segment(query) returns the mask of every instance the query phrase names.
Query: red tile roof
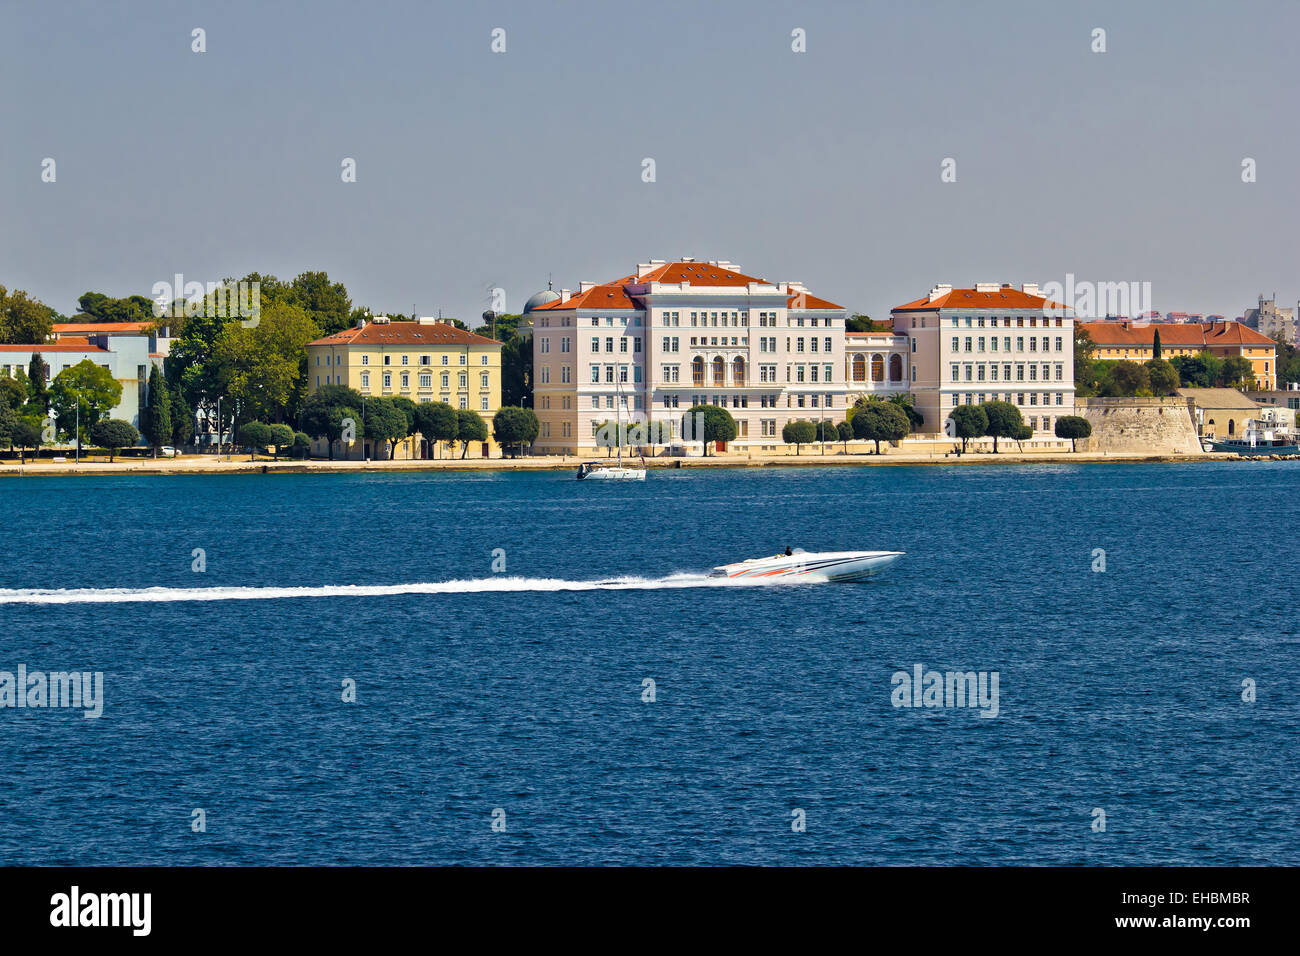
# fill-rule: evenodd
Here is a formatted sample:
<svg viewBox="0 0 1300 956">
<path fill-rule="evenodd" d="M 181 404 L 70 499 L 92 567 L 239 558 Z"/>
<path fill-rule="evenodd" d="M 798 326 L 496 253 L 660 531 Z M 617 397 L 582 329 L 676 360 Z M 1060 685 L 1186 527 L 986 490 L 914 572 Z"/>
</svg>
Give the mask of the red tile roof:
<svg viewBox="0 0 1300 956">
<path fill-rule="evenodd" d="M 718 286 L 746 286 L 752 283 L 765 283 L 766 280 L 750 276 L 706 262 L 680 261 L 663 265 L 640 277 L 637 281 L 644 282 L 655 281 L 668 284 L 677 284 L 684 281 L 695 285 Z"/>
<path fill-rule="evenodd" d="M 38 345 L 8 344 L 0 344 L 0 351 L 13 352 L 66 353 L 70 352 L 99 353 L 109 354 L 109 350 L 98 346 L 92 346 L 87 344 L 45 343 Z"/>
<path fill-rule="evenodd" d="M 1031 309 L 1040 310 L 1050 306 L 1057 309 L 1067 308 L 1062 304 L 1048 301 L 1044 296 L 1032 295 L 1010 286 L 991 292 L 981 292 L 974 289 L 955 288 L 933 300 L 927 296 L 894 308 L 892 312 L 931 311 L 939 309 L 974 309 L 989 310 L 1012 309 Z"/>
<path fill-rule="evenodd" d="M 534 311 L 549 310 L 638 310 L 645 307 L 639 296 L 632 296 L 627 287 L 648 283 L 679 284 L 686 281 L 694 286 L 727 287 L 743 288 L 752 283 L 768 284 L 766 280 L 706 262 L 679 261 L 661 265 L 641 275 L 629 275 L 571 295 L 566 301 L 556 300 L 537 307 Z M 804 292 L 802 309 L 843 309 L 839 305 Z M 797 293 L 787 298 L 787 307 L 793 307 Z"/>
<path fill-rule="evenodd" d="M 813 310 L 841 310 L 842 307 L 834 303 L 807 293 L 802 293 L 802 303 L 796 307 L 796 300 L 800 298 L 800 293 L 788 297 L 787 304 L 788 308 L 798 311 Z"/>
<path fill-rule="evenodd" d="M 550 310 L 594 309 L 607 310 L 636 310 L 643 307 L 627 293 L 625 286 L 637 281 L 634 275 L 614 282 L 595 286 L 585 291 L 570 296 L 567 301 L 557 299 L 538 307 L 533 311 Z"/>
<path fill-rule="evenodd" d="M 1106 347 L 1153 347 L 1155 330 L 1159 330 L 1162 346 L 1204 348 L 1215 345 L 1228 346 L 1275 346 L 1275 342 L 1255 330 L 1236 322 L 1178 323 L 1155 323 L 1139 326 L 1124 322 L 1083 322 L 1078 326 L 1088 332 L 1094 343 Z"/>
<path fill-rule="evenodd" d="M 452 345 L 501 345 L 497 341 L 459 328 L 448 323 L 423 324 L 411 321 L 384 323 L 367 322 L 364 328 L 350 328 L 310 342 L 308 346 L 375 345 L 441 346 Z"/>
<path fill-rule="evenodd" d="M 1208 344 L 1260 346 L 1277 346 L 1274 340 L 1242 323 L 1223 321 L 1203 324 L 1206 331 L 1205 337 Z"/>
<path fill-rule="evenodd" d="M 118 334 L 129 334 L 150 331 L 161 323 L 153 321 L 137 322 L 76 323 L 57 323 L 53 325 L 53 330 L 56 335 L 61 337 L 66 334 L 83 335 L 99 333 Z"/>
</svg>

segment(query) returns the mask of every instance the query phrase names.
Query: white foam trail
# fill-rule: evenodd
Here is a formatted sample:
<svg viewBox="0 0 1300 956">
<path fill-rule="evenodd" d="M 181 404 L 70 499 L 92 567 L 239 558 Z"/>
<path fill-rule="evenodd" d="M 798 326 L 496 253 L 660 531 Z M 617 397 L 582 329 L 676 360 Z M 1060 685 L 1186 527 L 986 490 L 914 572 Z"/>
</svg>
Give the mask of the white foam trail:
<svg viewBox="0 0 1300 956">
<path fill-rule="evenodd" d="M 332 597 L 373 597 L 412 594 L 457 594 L 499 592 L 539 592 L 617 590 L 640 590 L 762 586 L 779 583 L 771 579 L 732 579 L 682 573 L 660 578 L 623 577 L 603 580 L 581 581 L 558 579 L 507 577 L 384 585 L 329 585 L 309 587 L 95 588 L 46 590 L 36 589 L 0 589 L 0 604 L 87 604 L 202 602 L 237 600 L 263 600 Z"/>
</svg>

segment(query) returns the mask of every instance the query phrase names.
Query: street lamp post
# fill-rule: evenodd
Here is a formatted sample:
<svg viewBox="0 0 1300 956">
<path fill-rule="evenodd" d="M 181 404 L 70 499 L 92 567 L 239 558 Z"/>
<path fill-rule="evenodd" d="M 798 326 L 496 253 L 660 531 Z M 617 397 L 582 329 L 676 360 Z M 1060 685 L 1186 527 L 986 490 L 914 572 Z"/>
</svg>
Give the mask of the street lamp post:
<svg viewBox="0 0 1300 956">
<path fill-rule="evenodd" d="M 75 446 L 75 461 L 79 464 L 80 441 L 79 418 L 81 399 L 81 391 L 77 389 L 77 400 L 74 438 Z"/>
</svg>

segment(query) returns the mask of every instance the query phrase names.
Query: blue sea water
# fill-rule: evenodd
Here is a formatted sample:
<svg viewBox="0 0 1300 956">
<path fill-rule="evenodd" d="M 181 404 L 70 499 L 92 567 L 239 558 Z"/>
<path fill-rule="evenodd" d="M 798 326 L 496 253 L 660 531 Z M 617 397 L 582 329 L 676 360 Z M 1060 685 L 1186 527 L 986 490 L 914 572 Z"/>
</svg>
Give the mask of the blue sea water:
<svg viewBox="0 0 1300 956">
<path fill-rule="evenodd" d="M 653 471 L 644 484 L 576 483 L 568 473 L 134 477 L 0 479 L 0 600 L 29 595 L 42 603 L 0 603 L 0 669 L 103 671 L 104 716 L 54 709 L 0 709 L 0 864 L 1300 864 L 1300 729 L 1295 530 L 1300 524 L 1295 463 L 821 468 Z M 887 575 L 870 583 L 670 588 L 665 578 L 789 546 L 812 550 L 891 549 L 908 553 Z M 974 709 L 893 707 L 892 674 L 924 668 L 999 672 L 999 716 L 986 720 Z M 463 592 L 346 596 L 329 586 L 456 581 Z M 232 589 L 222 601 L 126 600 L 152 587 Z M 554 582 L 636 578 L 637 589 L 557 590 Z M 97 589 L 98 603 L 64 603 L 48 589 Z M 326 587 L 323 596 L 264 597 L 266 587 Z M 516 591 L 484 591 L 506 577 L 523 579 Z M 191 830 L 194 809 L 206 811 L 206 833 Z M 791 829 L 794 809 L 806 812 L 806 833 Z M 356 703 L 343 702 L 343 681 L 356 681 Z M 492 572 L 494 549 L 504 549 L 505 573 Z M 1094 832 L 1094 808 L 1105 810 L 1106 831 Z M 656 700 L 642 701 L 644 679 L 655 681 Z M 1254 703 L 1241 699 L 1247 678 L 1258 688 Z M 191 570 L 201 547 L 207 571 Z"/>
</svg>

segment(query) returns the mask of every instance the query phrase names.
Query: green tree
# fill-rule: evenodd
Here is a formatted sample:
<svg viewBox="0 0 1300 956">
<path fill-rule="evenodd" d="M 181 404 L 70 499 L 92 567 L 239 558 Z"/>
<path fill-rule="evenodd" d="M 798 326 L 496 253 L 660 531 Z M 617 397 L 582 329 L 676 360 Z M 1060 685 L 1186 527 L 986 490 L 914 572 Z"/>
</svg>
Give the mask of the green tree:
<svg viewBox="0 0 1300 956">
<path fill-rule="evenodd" d="M 170 412 L 170 396 L 159 365 L 152 365 L 149 378 L 146 404 L 140 415 L 141 430 L 146 441 L 152 448 L 156 459 L 160 447 L 171 442 L 173 431 Z"/>
<path fill-rule="evenodd" d="M 80 439 L 86 437 L 90 427 L 106 418 L 108 414 L 121 401 L 122 387 L 107 369 L 102 368 L 89 359 L 84 359 L 76 365 L 61 371 L 53 380 L 50 390 L 51 407 L 57 413 L 60 430 L 66 435 L 72 435 L 79 414 L 81 429 Z"/>
<path fill-rule="evenodd" d="M 727 442 L 735 439 L 738 432 L 737 424 L 727 409 L 712 405 L 705 404 L 693 406 L 684 413 L 682 420 L 682 439 L 692 441 L 702 441 L 703 453 L 707 457 L 710 444 L 718 442 Z"/>
<path fill-rule="evenodd" d="M 32 354 L 26 375 L 29 401 L 43 411 L 48 410 L 48 373 L 49 367 L 39 352 Z"/>
<path fill-rule="evenodd" d="M 465 459 L 469 445 L 473 442 L 483 442 L 487 440 L 489 433 L 487 424 L 477 412 L 466 409 L 457 411 L 458 426 L 457 431 L 457 438 L 461 445 L 461 458 Z"/>
<path fill-rule="evenodd" d="M 17 344 L 40 345 L 50 337 L 54 322 L 60 317 L 49 306 L 29 297 L 25 291 L 19 290 L 10 291 L 0 284 L 0 344 Z"/>
<path fill-rule="evenodd" d="M 262 308 L 259 322 L 256 327 L 246 329 L 240 321 L 227 321 L 215 341 L 213 353 L 217 365 L 225 369 L 228 395 L 239 403 L 242 413 L 254 418 L 275 421 L 291 418 L 301 405 L 306 383 L 305 345 L 320 337 L 320 329 L 303 308 L 282 302 L 276 302 Z"/>
<path fill-rule="evenodd" d="M 848 441 L 852 440 L 854 436 L 851 422 L 847 420 L 839 422 L 836 427 L 839 440 L 842 442 L 845 455 L 848 451 L 847 446 Z"/>
<path fill-rule="evenodd" d="M 28 388 L 16 378 L 12 378 L 5 374 L 0 374 L 0 406 L 8 407 L 16 412 L 28 403 Z"/>
<path fill-rule="evenodd" d="M 299 431 L 293 433 L 292 450 L 296 457 L 304 459 L 310 450 L 311 437 L 304 432 Z"/>
<path fill-rule="evenodd" d="M 195 425 L 195 414 L 185 400 L 183 393 L 179 387 L 170 387 L 169 392 L 169 415 L 172 427 L 171 443 L 178 448 L 187 445 L 193 437 Z"/>
<path fill-rule="evenodd" d="M 1083 396 L 1091 396 L 1097 394 L 1096 371 L 1094 367 L 1094 358 L 1096 351 L 1096 346 L 1086 328 L 1080 323 L 1076 323 L 1074 329 L 1074 379 L 1076 386 L 1076 394 Z"/>
<path fill-rule="evenodd" d="M 880 441 L 900 441 L 908 435 L 910 430 L 910 423 L 904 411 L 893 403 L 881 401 L 870 401 L 856 409 L 852 419 L 852 424 L 855 437 L 862 440 L 869 440 L 875 442 L 875 454 L 880 455 Z"/>
<path fill-rule="evenodd" d="M 820 419 L 814 423 L 815 427 L 815 441 L 822 443 L 834 443 L 839 439 L 839 435 L 836 424 L 831 419 Z"/>
<path fill-rule="evenodd" d="M 891 328 L 890 323 L 877 323 L 865 314 L 856 313 L 846 319 L 846 332 L 861 333 L 886 331 Z"/>
<path fill-rule="evenodd" d="M 373 440 L 390 442 L 386 453 L 381 456 L 375 448 L 377 458 L 392 460 L 395 452 L 396 444 L 406 434 L 407 424 L 406 417 L 390 398 L 382 397 L 372 397 L 367 399 L 364 408 L 364 435 Z"/>
<path fill-rule="evenodd" d="M 1123 397 L 1136 395 L 1141 391 L 1151 391 L 1150 375 L 1145 366 L 1131 361 L 1122 360 L 1114 363 L 1110 368 L 1109 380 L 1103 384 L 1102 395 L 1110 397 Z"/>
<path fill-rule="evenodd" d="M 1155 329 L 1153 335 L 1153 348 L 1152 361 L 1158 361 L 1162 360 L 1162 349 L 1159 329 Z"/>
<path fill-rule="evenodd" d="M 446 403 L 438 402 L 418 404 L 416 411 L 416 428 L 424 440 L 429 442 L 436 450 L 439 443 L 446 442 L 449 446 L 456 440 L 458 429 L 458 417 L 455 409 Z"/>
<path fill-rule="evenodd" d="M 1249 360 L 1241 356 L 1231 356 L 1224 359 L 1220 374 L 1219 384 L 1224 387 L 1234 388 L 1253 389 L 1255 385 L 1255 379 L 1253 367 Z"/>
<path fill-rule="evenodd" d="M 390 400 L 406 419 L 406 427 L 400 438 L 404 440 L 413 436 L 417 430 L 415 413 L 417 406 L 415 402 L 404 396 L 393 396 Z"/>
<path fill-rule="evenodd" d="M 1165 359 L 1152 359 L 1144 364 L 1147 371 L 1151 390 L 1154 395 L 1161 396 L 1173 395 L 1180 384 L 1179 374 L 1174 365 Z"/>
<path fill-rule="evenodd" d="M 533 403 L 533 349 L 531 336 L 515 333 L 506 338 L 501 351 L 501 401 L 503 405 L 517 405 L 523 407 L 531 407 Z"/>
<path fill-rule="evenodd" d="M 128 422 L 118 419 L 96 420 L 89 430 L 89 439 L 94 446 L 109 450 L 111 463 L 115 459 L 115 454 L 123 448 L 134 446 L 140 437 L 135 427 Z"/>
<path fill-rule="evenodd" d="M 1023 454 L 1023 442 L 1032 438 L 1033 430 L 1029 425 L 1022 423 L 1016 429 L 1011 438 L 1017 442 L 1019 451 Z"/>
<path fill-rule="evenodd" d="M 1023 423 L 1022 414 L 1015 405 L 1004 401 L 989 401 L 981 405 L 988 422 L 987 428 L 984 434 L 994 439 L 994 453 L 998 453 L 998 438 L 1014 438 Z"/>
<path fill-rule="evenodd" d="M 924 415 L 915 408 L 915 398 L 910 392 L 891 396 L 888 401 L 900 407 L 908 417 L 910 432 L 917 432 L 924 423 Z"/>
<path fill-rule="evenodd" d="M 1072 440 L 1072 452 L 1077 450 L 1076 443 L 1078 439 L 1089 437 L 1092 432 L 1091 425 L 1086 418 L 1079 416 L 1062 416 L 1056 420 L 1054 428 L 1055 435 L 1059 438 Z"/>
<path fill-rule="evenodd" d="M 295 443 L 295 432 L 289 425 L 283 424 L 270 425 L 270 444 L 275 446 L 275 460 L 279 461 L 279 455 Z"/>
<path fill-rule="evenodd" d="M 334 443 L 340 441 L 345 431 L 345 422 L 350 419 L 358 435 L 364 433 L 356 410 L 363 406 L 363 398 L 357 390 L 341 385 L 326 385 L 321 387 L 306 400 L 299 415 L 299 424 L 302 430 L 311 437 L 326 440 L 329 444 L 328 450 L 329 458 L 333 460 Z"/>
<path fill-rule="evenodd" d="M 151 322 L 155 321 L 153 301 L 144 295 L 133 295 L 121 298 L 114 298 L 98 292 L 87 292 L 77 300 L 81 313 L 73 317 L 78 321 L 98 323 L 121 322 Z"/>
<path fill-rule="evenodd" d="M 493 433 L 496 440 L 503 448 L 514 444 L 522 453 L 522 446 L 534 442 L 540 430 L 540 425 L 536 416 L 532 409 L 509 406 L 505 406 L 496 413 L 493 420 Z"/>
<path fill-rule="evenodd" d="M 250 447 L 250 461 L 255 461 L 257 449 L 264 449 L 271 443 L 272 435 L 270 426 L 257 421 L 251 421 L 242 425 L 239 430 L 239 436 L 241 443 Z"/>
<path fill-rule="evenodd" d="M 31 448 L 37 456 L 42 442 L 42 428 L 39 420 L 28 418 L 20 418 L 10 432 L 10 442 L 19 448 L 22 461 L 25 465 L 25 450 Z"/>
<path fill-rule="evenodd" d="M 344 284 L 340 282 L 331 282 L 325 271 L 308 271 L 300 274 L 292 282 L 288 302 L 301 307 L 319 329 L 321 334 L 328 335 L 344 330 L 351 325 L 352 303 Z"/>
<path fill-rule="evenodd" d="M 8 446 L 12 448 L 12 437 L 20 421 L 18 414 L 10 405 L 0 401 L 0 446 Z"/>
<path fill-rule="evenodd" d="M 989 421 L 986 410 L 982 405 L 957 405 L 952 411 L 949 417 L 952 422 L 953 436 L 961 439 L 963 454 L 967 449 L 968 439 L 984 436 L 988 432 Z"/>
<path fill-rule="evenodd" d="M 796 444 L 796 455 L 801 454 L 801 448 L 803 444 L 811 443 L 816 440 L 816 427 L 812 422 L 804 420 L 795 420 L 784 424 L 782 431 L 782 439 L 786 444 Z"/>
</svg>

